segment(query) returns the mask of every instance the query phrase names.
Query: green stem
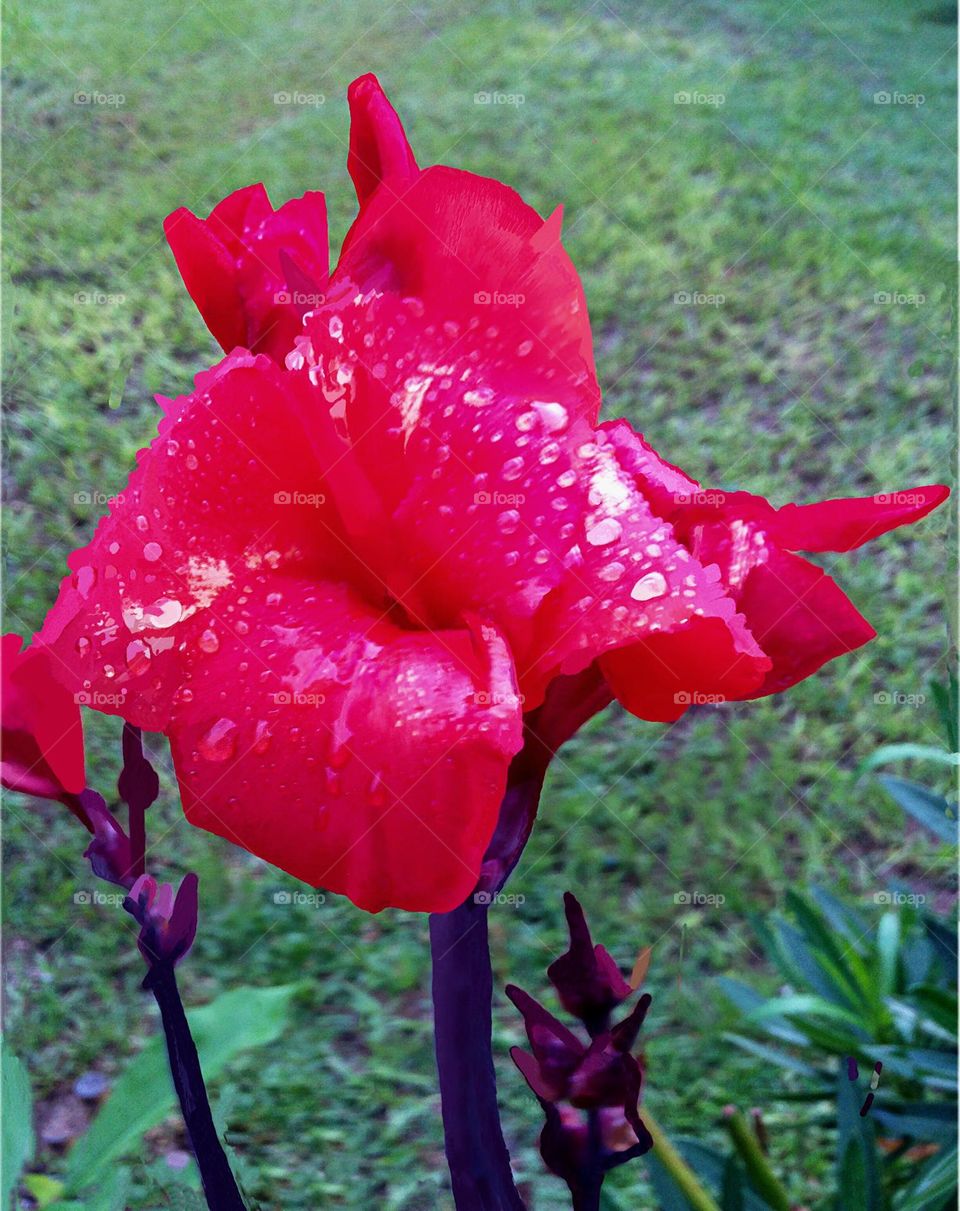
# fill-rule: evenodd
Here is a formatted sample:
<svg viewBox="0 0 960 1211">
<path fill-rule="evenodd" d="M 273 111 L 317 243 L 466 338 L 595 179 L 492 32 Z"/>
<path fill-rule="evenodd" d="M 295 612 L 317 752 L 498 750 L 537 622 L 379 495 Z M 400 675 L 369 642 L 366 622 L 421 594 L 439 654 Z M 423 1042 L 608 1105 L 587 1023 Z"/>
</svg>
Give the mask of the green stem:
<svg viewBox="0 0 960 1211">
<path fill-rule="evenodd" d="M 641 1109 L 641 1116 L 654 1141 L 653 1153 L 687 1200 L 693 1211 L 719 1211 L 719 1207 L 667 1137 L 657 1122 L 652 1118 L 646 1104 Z"/>
<path fill-rule="evenodd" d="M 732 1105 L 724 1109 L 724 1124 L 756 1190 L 775 1211 L 791 1211 L 791 1202 L 785 1190 L 774 1173 L 744 1115 Z"/>
</svg>

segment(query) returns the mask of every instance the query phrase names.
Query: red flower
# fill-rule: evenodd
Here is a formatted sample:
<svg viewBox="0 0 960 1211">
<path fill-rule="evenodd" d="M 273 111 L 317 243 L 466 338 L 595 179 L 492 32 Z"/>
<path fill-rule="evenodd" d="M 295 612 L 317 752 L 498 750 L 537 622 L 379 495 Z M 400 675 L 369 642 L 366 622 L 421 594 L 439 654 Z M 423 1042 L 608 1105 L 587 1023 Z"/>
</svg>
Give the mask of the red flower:
<svg viewBox="0 0 960 1211">
<path fill-rule="evenodd" d="M 80 712 L 76 699 L 52 674 L 52 656 L 42 648 L 34 646 L 21 651 L 22 639 L 14 633 L 2 636 L 2 753 L 0 759 L 3 786 L 33 796 L 65 802 L 84 820 L 84 815 L 76 799 L 85 786 L 84 750 Z"/>
<path fill-rule="evenodd" d="M 848 548 L 935 508 L 947 490 L 923 488 L 890 505 L 878 498 L 778 510 L 747 494 L 705 493 L 621 422 L 598 425 L 599 400 L 584 293 L 560 242 L 560 213 L 544 221 L 505 185 L 444 166 L 419 170 L 397 117 L 372 76 L 353 83 L 349 165 L 361 206 L 328 282 L 322 199 L 312 194 L 273 213 L 260 186 L 229 197 L 204 222 L 180 210 L 166 226 L 186 284 L 215 335 L 231 353 L 184 397 L 166 402 L 158 435 L 88 547 L 71 556 L 72 574 L 42 630 L 75 686 L 90 683 L 103 709 L 170 737 L 187 817 L 316 885 L 344 892 L 364 908 L 451 909 L 473 888 L 528 710 L 536 709 L 556 676 L 596 667 L 629 710 L 653 721 L 677 718 L 694 700 L 752 697 L 784 688 L 874 634 L 830 578 L 791 551 Z"/>
</svg>

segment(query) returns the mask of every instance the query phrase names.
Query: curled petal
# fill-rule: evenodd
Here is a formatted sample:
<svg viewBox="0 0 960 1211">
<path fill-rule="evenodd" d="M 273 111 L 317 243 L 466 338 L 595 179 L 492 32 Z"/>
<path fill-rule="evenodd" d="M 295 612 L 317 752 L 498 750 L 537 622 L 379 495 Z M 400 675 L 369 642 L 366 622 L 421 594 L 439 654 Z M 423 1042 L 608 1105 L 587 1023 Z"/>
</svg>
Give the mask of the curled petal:
<svg viewBox="0 0 960 1211">
<path fill-rule="evenodd" d="M 328 273 L 328 246 L 324 194 L 312 191 L 287 202 L 274 212 L 262 183 L 239 190 L 218 204 L 205 220 L 182 207 L 165 219 L 164 230 L 186 286 L 210 330 L 225 352 L 239 346 L 266 353 L 281 363 L 300 328 L 303 313 L 323 299 Z"/>
<path fill-rule="evenodd" d="M 22 638 L 12 633 L 2 637 L 2 782 L 8 788 L 39 797 L 65 801 L 87 823 L 76 797 L 84 789 L 85 777 L 83 738 L 78 696 L 66 689 L 55 674 L 56 654 L 36 644 L 21 651 Z"/>
</svg>

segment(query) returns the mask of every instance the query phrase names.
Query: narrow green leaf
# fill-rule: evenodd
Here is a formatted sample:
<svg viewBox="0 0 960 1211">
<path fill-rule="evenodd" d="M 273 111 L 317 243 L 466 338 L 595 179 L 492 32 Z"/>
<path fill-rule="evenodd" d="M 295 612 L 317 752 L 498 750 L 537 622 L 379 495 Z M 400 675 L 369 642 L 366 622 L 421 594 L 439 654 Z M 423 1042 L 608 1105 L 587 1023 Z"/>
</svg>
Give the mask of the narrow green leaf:
<svg viewBox="0 0 960 1211">
<path fill-rule="evenodd" d="M 144 1133 L 163 1119 L 175 1105 L 175 1096 L 163 1040 L 158 1035 L 131 1061 L 87 1133 L 78 1141 L 70 1155 L 66 1176 L 69 1190 L 78 1191 L 100 1180 L 110 1164 L 133 1149 Z M 188 1014 L 206 1081 L 214 1079 L 238 1052 L 269 1043 L 282 1033 L 297 984 L 268 988 L 236 988 Z"/>
<path fill-rule="evenodd" d="M 0 1081 L 2 1088 L 2 1147 L 0 1182 L 3 1208 L 12 1206 L 12 1196 L 17 1187 L 24 1168 L 33 1156 L 35 1144 L 33 1129 L 33 1105 L 28 1075 L 25 1067 L 3 1041 L 0 1059 Z"/>
<path fill-rule="evenodd" d="M 878 780 L 903 810 L 943 841 L 956 844 L 958 837 L 958 823 L 957 808 L 943 797 L 916 783 L 891 775 L 880 775 Z"/>
</svg>

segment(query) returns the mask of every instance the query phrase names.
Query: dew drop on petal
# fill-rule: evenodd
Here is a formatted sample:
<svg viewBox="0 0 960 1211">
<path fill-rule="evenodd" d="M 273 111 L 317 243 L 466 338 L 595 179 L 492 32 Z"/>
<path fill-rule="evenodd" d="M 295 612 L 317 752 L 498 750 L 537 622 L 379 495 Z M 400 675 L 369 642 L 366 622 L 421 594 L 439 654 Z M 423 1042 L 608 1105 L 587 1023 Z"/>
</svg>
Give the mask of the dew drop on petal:
<svg viewBox="0 0 960 1211">
<path fill-rule="evenodd" d="M 558 402 L 535 401 L 533 405 L 540 418 L 545 430 L 550 433 L 563 431 L 568 423 L 568 414 L 566 408 Z"/>
<path fill-rule="evenodd" d="M 521 520 L 521 514 L 516 510 L 510 509 L 502 512 L 497 519 L 497 525 L 502 534 L 511 534 L 515 532 Z"/>
<path fill-rule="evenodd" d="M 223 762 L 233 756 L 236 748 L 236 724 L 228 718 L 221 718 L 215 722 L 198 742 L 198 748 L 201 755 L 207 760 L 213 762 Z"/>
<path fill-rule="evenodd" d="M 620 536 L 622 532 L 621 524 L 614 518 L 606 517 L 597 522 L 586 531 L 586 541 L 593 546 L 603 546 L 615 542 Z"/>
<path fill-rule="evenodd" d="M 143 556 L 149 562 L 156 562 L 161 558 L 163 551 L 159 543 L 153 542 L 148 542 L 143 549 Z"/>
<path fill-rule="evenodd" d="M 209 654 L 215 653 L 219 648 L 219 638 L 213 630 L 209 628 L 203 632 L 199 638 L 198 643 L 201 650 Z"/>
<path fill-rule="evenodd" d="M 667 591 L 667 583 L 663 575 L 658 572 L 651 572 L 636 582 L 631 591 L 631 597 L 638 601 L 647 601 L 663 596 Z"/>
<path fill-rule="evenodd" d="M 272 737 L 272 734 L 268 724 L 263 720 L 259 720 L 255 727 L 253 747 L 253 753 L 262 754 L 269 748 Z"/>
<path fill-rule="evenodd" d="M 597 574 L 600 579 L 608 582 L 612 582 L 620 579 L 626 570 L 624 564 L 618 561 L 614 561 L 600 568 Z"/>
<path fill-rule="evenodd" d="M 506 461 L 503 466 L 502 471 L 502 475 L 505 480 L 509 481 L 517 479 L 523 472 L 523 459 L 519 456 Z"/>
</svg>

